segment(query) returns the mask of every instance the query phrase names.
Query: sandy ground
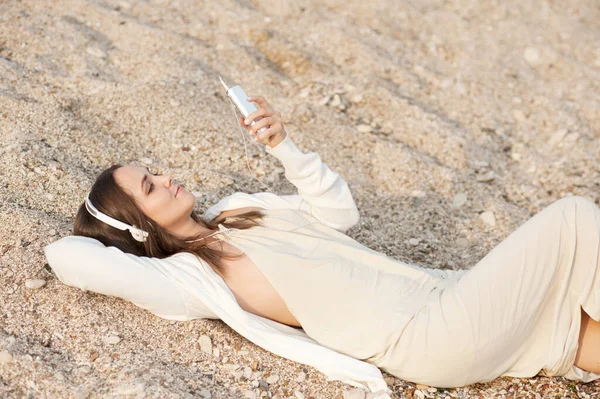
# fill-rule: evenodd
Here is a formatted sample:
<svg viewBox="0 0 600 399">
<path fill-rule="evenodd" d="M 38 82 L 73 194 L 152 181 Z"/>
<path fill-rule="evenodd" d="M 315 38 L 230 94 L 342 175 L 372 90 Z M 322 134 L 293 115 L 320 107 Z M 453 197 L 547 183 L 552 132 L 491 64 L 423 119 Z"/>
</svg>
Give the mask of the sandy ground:
<svg viewBox="0 0 600 399">
<path fill-rule="evenodd" d="M 261 188 L 246 168 L 243 140 L 217 77 L 241 84 L 248 95 L 262 95 L 282 112 L 288 133 L 302 151 L 317 151 L 325 162 L 348 180 L 363 218 L 348 234 L 366 245 L 398 259 L 435 268 L 469 268 L 532 215 L 559 198 L 572 193 L 600 201 L 600 4 L 596 1 L 382 1 L 336 0 L 283 2 L 256 0 L 193 1 L 3 0 L 0 9 L 0 398 L 114 397 L 212 398 L 363 398 L 361 394 L 342 382 L 328 382 L 319 371 L 272 354 L 249 342 L 219 320 L 168 322 L 119 298 L 84 292 L 63 284 L 44 269 L 43 246 L 71 233 L 74 214 L 98 172 L 114 163 L 151 163 L 156 169 L 173 174 L 198 194 L 198 208 L 204 209 L 233 191 L 256 192 Z M 591 397 L 600 390 L 600 383 L 578 384 L 560 377 L 505 378 L 464 388 L 428 390 L 384 373 L 396 397 Z M 247 141 L 251 167 L 279 194 L 296 193 L 282 173 L 278 161 L 266 154 L 261 144 Z M 202 352 L 198 340 L 203 334 L 211 338 L 212 352 Z M 25 283 L 29 279 L 46 279 L 44 287 L 30 290 Z M 105 341 L 112 334 L 122 338 L 116 345 Z"/>
</svg>

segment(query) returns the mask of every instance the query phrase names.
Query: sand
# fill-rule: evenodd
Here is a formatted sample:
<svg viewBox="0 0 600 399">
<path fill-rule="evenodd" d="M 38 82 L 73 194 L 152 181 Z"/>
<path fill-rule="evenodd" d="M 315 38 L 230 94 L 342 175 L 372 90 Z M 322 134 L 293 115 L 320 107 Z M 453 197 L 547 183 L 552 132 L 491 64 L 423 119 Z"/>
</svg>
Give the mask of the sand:
<svg viewBox="0 0 600 399">
<path fill-rule="evenodd" d="M 317 370 L 276 356 L 254 345 L 219 320 L 168 322 L 123 300 L 65 286 L 45 268 L 44 245 L 71 234 L 74 214 L 98 172 L 114 163 L 139 163 L 172 175 L 197 194 L 201 211 L 232 191 L 257 192 L 262 190 L 246 167 L 243 138 L 217 77 L 242 85 L 248 95 L 263 96 L 283 114 L 287 132 L 302 151 L 314 151 L 349 183 L 363 219 L 347 233 L 366 245 L 395 258 L 434 268 L 468 269 L 532 215 L 559 198 L 572 194 L 600 201 L 600 8 L 595 0 L 552 1 L 304 1 L 286 2 L 255 0 L 193 1 L 3 0 L 0 9 L 0 398 L 108 397 L 213 398 L 363 398 L 364 393 L 338 381 L 330 382 Z M 428 389 L 383 373 L 397 397 L 587 397 L 600 389 L 600 383 L 578 384 L 560 377 L 500 378 L 492 382 L 453 389 Z M 278 194 L 295 194 L 278 161 L 265 153 L 263 145 L 247 140 L 251 169 Z"/>
</svg>

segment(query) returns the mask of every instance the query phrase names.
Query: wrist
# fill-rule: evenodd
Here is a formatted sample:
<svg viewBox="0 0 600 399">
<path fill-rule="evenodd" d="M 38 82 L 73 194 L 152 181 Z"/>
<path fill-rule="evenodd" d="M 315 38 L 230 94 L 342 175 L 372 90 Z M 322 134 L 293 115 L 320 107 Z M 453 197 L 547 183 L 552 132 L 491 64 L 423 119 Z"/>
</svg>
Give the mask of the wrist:
<svg viewBox="0 0 600 399">
<path fill-rule="evenodd" d="M 288 137 L 287 133 L 284 130 L 282 135 L 278 135 L 278 136 L 274 138 L 267 144 L 266 145 L 271 148 L 275 148 L 276 147 Z"/>
</svg>

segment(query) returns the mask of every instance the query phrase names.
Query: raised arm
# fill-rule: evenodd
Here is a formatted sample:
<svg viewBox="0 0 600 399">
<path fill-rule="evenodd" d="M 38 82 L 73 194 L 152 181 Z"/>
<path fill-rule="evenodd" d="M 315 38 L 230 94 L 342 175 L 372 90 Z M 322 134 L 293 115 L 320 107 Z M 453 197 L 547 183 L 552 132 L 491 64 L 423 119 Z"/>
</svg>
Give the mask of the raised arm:
<svg viewBox="0 0 600 399">
<path fill-rule="evenodd" d="M 179 254 L 164 259 L 141 257 L 125 253 L 114 247 L 106 247 L 95 239 L 79 236 L 69 236 L 47 245 L 44 249 L 49 264 L 56 275 L 63 283 L 83 290 L 122 298 L 162 318 L 183 321 L 199 318 L 219 318 L 196 297 L 189 294 L 169 278 L 169 268 L 177 268 L 177 256 L 194 256 L 190 254 Z"/>
<path fill-rule="evenodd" d="M 295 209 L 303 211 L 311 215 L 326 225 L 344 232 L 353 226 L 358 222 L 360 215 L 347 183 L 340 174 L 330 169 L 315 152 L 303 153 L 293 142 L 287 134 L 284 140 L 274 147 L 265 146 L 266 152 L 279 159 L 285 169 L 285 176 L 299 190 L 297 195 L 278 195 L 266 192 L 251 194 L 237 192 L 220 200 L 217 204 L 210 207 L 202 217 L 206 220 L 211 220 L 224 210 L 235 209 L 247 206 L 256 206 L 271 209 Z"/>
</svg>

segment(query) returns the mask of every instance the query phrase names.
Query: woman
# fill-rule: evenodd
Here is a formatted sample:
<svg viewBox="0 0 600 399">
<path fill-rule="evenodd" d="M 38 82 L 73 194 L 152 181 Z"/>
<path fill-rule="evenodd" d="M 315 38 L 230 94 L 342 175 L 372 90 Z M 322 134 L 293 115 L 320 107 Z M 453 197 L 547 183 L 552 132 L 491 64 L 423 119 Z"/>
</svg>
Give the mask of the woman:
<svg viewBox="0 0 600 399">
<path fill-rule="evenodd" d="M 253 136 L 264 126 L 271 126 L 255 138 L 285 165 L 286 176 L 298 189 L 299 195 L 279 196 L 270 193 L 244 194 L 261 206 L 247 206 L 235 209 L 215 205 L 203 217 L 194 212 L 195 197 L 182 186 L 173 184 L 171 176 L 150 174 L 144 167 L 115 165 L 100 174 L 76 216 L 74 234 L 91 237 L 133 255 L 161 258 L 188 251 L 210 265 L 227 284 L 239 304 L 246 311 L 293 327 L 301 327 L 309 336 L 327 348 L 370 363 L 402 379 L 440 387 L 453 387 L 492 380 L 500 376 L 531 377 L 539 372 L 587 382 L 600 378 L 600 285 L 600 208 L 587 198 L 572 196 L 556 201 L 530 219 L 469 270 L 436 270 L 400 262 L 370 249 L 343 233 L 358 222 L 359 213 L 345 180 L 322 163 L 317 153 L 300 153 L 285 131 L 280 114 L 261 97 L 250 98 L 261 107 L 239 123 Z M 169 279 L 163 279 L 161 286 L 169 288 Z M 251 128 L 245 123 L 261 118 Z M 179 295 L 174 287 L 172 297 Z"/>
</svg>

